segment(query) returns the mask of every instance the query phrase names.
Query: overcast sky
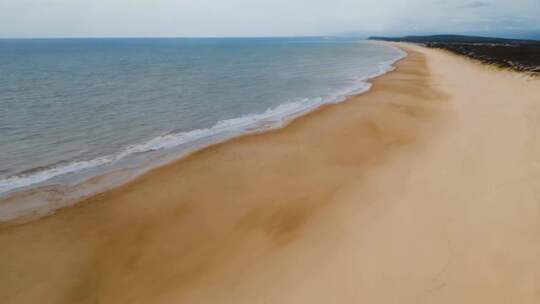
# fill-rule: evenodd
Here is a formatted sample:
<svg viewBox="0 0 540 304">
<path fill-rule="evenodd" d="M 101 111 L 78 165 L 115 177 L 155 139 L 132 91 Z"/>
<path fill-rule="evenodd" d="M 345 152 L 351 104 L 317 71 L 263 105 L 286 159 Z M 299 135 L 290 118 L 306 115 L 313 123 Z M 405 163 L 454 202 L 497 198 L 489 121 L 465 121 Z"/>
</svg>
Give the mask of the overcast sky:
<svg viewBox="0 0 540 304">
<path fill-rule="evenodd" d="M 297 36 L 351 34 L 369 35 L 374 34 L 440 33 L 444 32 L 453 33 L 473 32 L 478 33 L 529 32 L 540 31 L 540 0 L 0 0 L 0 37 L 171 37 L 272 36 Z"/>
</svg>

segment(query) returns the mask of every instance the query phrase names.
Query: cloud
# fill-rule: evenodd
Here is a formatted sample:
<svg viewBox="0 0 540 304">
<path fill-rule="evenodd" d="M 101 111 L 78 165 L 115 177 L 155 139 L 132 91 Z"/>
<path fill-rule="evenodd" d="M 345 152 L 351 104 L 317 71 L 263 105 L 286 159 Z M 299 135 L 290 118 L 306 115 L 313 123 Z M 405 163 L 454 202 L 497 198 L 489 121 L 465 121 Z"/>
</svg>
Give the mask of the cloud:
<svg viewBox="0 0 540 304">
<path fill-rule="evenodd" d="M 369 35 L 402 32 L 418 33 L 423 32 L 458 32 L 475 31 L 488 27 L 494 30 L 510 26 L 525 30 L 540 30 L 540 0 L 318 0 L 152 0 L 0 0 L 0 37 L 171 37 L 282 36 L 323 35 L 353 32 Z M 514 24 L 508 25 L 507 19 L 515 19 Z"/>
<path fill-rule="evenodd" d="M 468 3 L 467 3 L 460 6 L 458 7 L 463 8 L 468 8 L 472 9 L 485 7 L 489 6 L 489 3 L 481 1 L 473 1 Z"/>
</svg>

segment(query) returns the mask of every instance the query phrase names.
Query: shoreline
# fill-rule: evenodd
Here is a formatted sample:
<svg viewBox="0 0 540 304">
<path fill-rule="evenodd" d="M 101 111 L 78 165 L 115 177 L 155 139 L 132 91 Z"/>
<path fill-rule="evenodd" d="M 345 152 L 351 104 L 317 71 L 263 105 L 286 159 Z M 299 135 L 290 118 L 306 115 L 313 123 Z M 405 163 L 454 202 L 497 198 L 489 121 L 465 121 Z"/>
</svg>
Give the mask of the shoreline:
<svg viewBox="0 0 540 304">
<path fill-rule="evenodd" d="M 414 52 L 396 64 L 397 69 L 374 80 L 372 90 L 350 98 L 347 102 L 324 106 L 291 122 L 287 127 L 258 134 L 239 137 L 205 148 L 177 161 L 159 167 L 123 185 L 85 199 L 68 208 L 61 209 L 53 215 L 20 225 L 0 227 L 0 246 L 11 249 L 0 253 L 0 260 L 11 262 L 0 265 L 0 272 L 15 274 L 9 269 L 24 269 L 28 254 L 34 254 L 36 250 L 24 250 L 30 244 L 26 236 L 50 239 L 38 249 L 40 258 L 63 252 L 63 258 L 54 263 L 44 262 L 31 263 L 34 268 L 23 281 L 29 286 L 41 281 L 41 275 L 50 275 L 51 267 L 60 270 L 55 279 L 49 279 L 47 290 L 31 289 L 24 296 L 54 298 L 60 303 L 77 302 L 103 292 L 86 286 L 88 280 L 106 286 L 106 298 L 122 302 L 124 292 L 133 288 L 130 277 L 135 276 L 143 294 L 149 279 L 158 279 L 164 286 L 150 293 L 161 293 L 171 288 L 164 280 L 170 270 L 177 273 L 178 292 L 183 293 L 202 276 L 221 276 L 224 267 L 230 267 L 228 260 L 244 251 L 239 248 L 256 243 L 252 251 L 257 257 L 234 258 L 250 260 L 285 250 L 301 239 L 310 222 L 321 216 L 321 210 L 330 211 L 327 200 L 355 184 L 364 180 L 366 174 L 381 166 L 399 150 L 416 149 L 414 144 L 421 136 L 424 123 L 432 126 L 432 105 L 425 104 L 426 100 L 441 96 L 426 85 L 427 69 L 420 53 Z M 160 254 L 143 257 L 146 246 L 154 247 L 156 253 L 177 255 L 173 265 L 163 265 Z M 0 288 L 2 295 L 18 289 L 18 281 L 8 280 Z M 403 79 L 417 80 L 420 94 L 400 85 Z M 389 102 L 384 99 L 387 90 L 399 92 L 403 100 Z M 175 245 L 167 241 L 171 237 L 183 240 Z M 138 263 L 149 264 L 139 269 Z M 375 195 L 366 189 L 368 197 Z M 320 171 L 321 163 L 327 168 Z M 67 265 L 77 265 L 73 270 Z"/>
<path fill-rule="evenodd" d="M 18 226 L 0 227 L 0 274 L 0 293 L 7 304 L 44 302 L 55 303 L 335 303 L 443 303 L 466 302 L 505 303 L 509 300 L 522 303 L 537 303 L 540 299 L 540 215 L 539 210 L 540 164 L 540 108 L 537 95 L 540 82 L 525 81 L 514 73 L 496 72 L 453 55 L 412 45 L 401 45 L 410 55 L 396 64 L 397 69 L 374 80 L 372 90 L 337 105 L 329 105 L 293 121 L 285 128 L 238 138 L 203 149 L 183 159 L 158 168 L 122 186 L 97 195 L 46 218 Z"/>
<path fill-rule="evenodd" d="M 392 44 L 385 44 L 397 51 L 399 55 L 396 59 L 378 63 L 379 72 L 359 80 L 364 86 L 346 93 L 339 95 L 334 99 L 311 105 L 280 118 L 278 122 L 268 127 L 251 130 L 245 130 L 235 134 L 223 137 L 210 136 L 208 140 L 203 139 L 201 144 L 183 149 L 176 147 L 166 148 L 174 151 L 161 151 L 158 156 L 138 160 L 145 163 L 137 168 L 125 168 L 109 169 L 96 175 L 86 173 L 79 177 L 74 177 L 78 181 L 70 185 L 65 182 L 55 183 L 44 181 L 34 186 L 30 185 L 4 193 L 0 193 L 0 227 L 22 224 L 52 215 L 59 210 L 71 207 L 91 197 L 124 185 L 160 167 L 169 165 L 207 148 L 225 143 L 236 138 L 256 135 L 285 128 L 294 121 L 299 118 L 320 110 L 326 106 L 338 104 L 365 93 L 371 89 L 373 80 L 395 70 L 397 63 L 407 57 L 407 52 Z M 265 115 L 262 113 L 248 114 L 248 116 Z M 372 43 L 376 44 L 380 42 L 366 40 L 366 43 Z M 50 178 L 53 180 L 64 177 L 62 176 Z M 276 109 L 287 104 L 282 104 L 272 110 Z M 192 130 L 191 132 L 202 130 Z M 85 161 L 90 162 L 95 160 Z"/>
</svg>

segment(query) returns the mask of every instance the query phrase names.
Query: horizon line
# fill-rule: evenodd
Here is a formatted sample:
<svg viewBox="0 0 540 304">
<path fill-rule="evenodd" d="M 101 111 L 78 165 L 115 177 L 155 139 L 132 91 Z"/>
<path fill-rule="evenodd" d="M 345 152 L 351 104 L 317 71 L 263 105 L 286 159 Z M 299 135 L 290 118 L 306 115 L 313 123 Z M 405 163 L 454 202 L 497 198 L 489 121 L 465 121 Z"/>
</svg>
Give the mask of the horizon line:
<svg viewBox="0 0 540 304">
<path fill-rule="evenodd" d="M 367 37 L 367 35 L 346 35 L 334 34 L 330 35 L 302 35 L 294 36 L 296 35 L 284 36 L 275 35 L 277 36 L 68 36 L 64 37 L 60 36 L 32 37 L 0 37 L 0 40 L 19 40 L 56 39 L 243 39 L 266 38 L 313 38 L 334 37 L 338 38 L 340 37 L 345 38 L 349 37 L 352 38 L 356 38 Z"/>
<path fill-rule="evenodd" d="M 18 37 L 0 37 L 0 40 L 49 40 L 104 39 L 261 39 L 284 38 L 354 38 L 367 39 L 374 36 L 381 37 L 395 37 L 418 36 L 454 35 L 469 36 L 474 36 L 490 38 L 508 38 L 512 36 L 521 36 L 519 35 L 510 35 L 496 32 L 490 33 L 469 31 L 467 32 L 430 32 L 408 33 L 395 33 L 389 32 L 384 34 L 382 33 L 342 33 L 332 34 L 310 35 L 272 35 L 250 36 L 60 36 L 26 37 L 22 36 Z M 524 32 L 520 34 L 527 34 L 527 36 L 540 36 L 540 32 L 533 31 L 531 32 Z M 512 37 L 511 39 L 524 39 Z"/>
</svg>

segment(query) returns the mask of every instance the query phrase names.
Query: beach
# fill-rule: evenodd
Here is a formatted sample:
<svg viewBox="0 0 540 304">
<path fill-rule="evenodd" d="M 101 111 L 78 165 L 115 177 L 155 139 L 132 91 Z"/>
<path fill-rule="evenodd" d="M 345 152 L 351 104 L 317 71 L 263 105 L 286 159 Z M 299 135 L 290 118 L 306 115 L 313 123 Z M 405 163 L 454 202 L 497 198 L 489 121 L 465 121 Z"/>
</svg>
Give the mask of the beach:
<svg viewBox="0 0 540 304">
<path fill-rule="evenodd" d="M 204 149 L 151 171 L 124 185 L 89 198 L 45 218 L 20 225 L 0 226 L 0 303 L 394 303 L 538 303 L 540 299 L 540 145 L 540 81 L 514 72 L 502 71 L 444 51 L 405 44 L 395 44 L 410 54 L 396 64 L 396 70 L 373 80 L 373 89 L 338 104 L 328 105 L 297 119 L 282 129 L 236 138 Z"/>
</svg>

